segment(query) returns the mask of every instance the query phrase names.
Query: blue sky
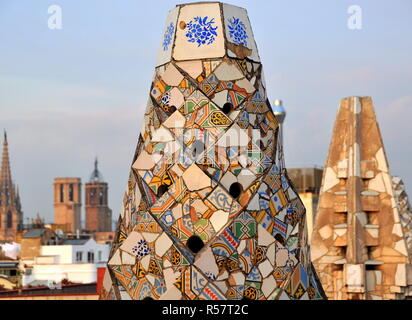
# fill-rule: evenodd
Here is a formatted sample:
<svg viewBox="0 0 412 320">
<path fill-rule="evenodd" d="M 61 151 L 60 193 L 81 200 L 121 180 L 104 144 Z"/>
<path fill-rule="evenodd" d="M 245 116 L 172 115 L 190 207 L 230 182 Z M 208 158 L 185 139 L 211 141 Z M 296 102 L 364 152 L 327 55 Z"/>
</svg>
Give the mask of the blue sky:
<svg viewBox="0 0 412 320">
<path fill-rule="evenodd" d="M 20 187 L 25 216 L 33 216 L 38 212 L 51 222 L 53 215 L 53 178 L 57 176 L 77 176 L 86 182 L 91 174 L 95 155 L 99 156 L 101 172 L 110 185 L 110 205 L 117 216 L 142 120 L 157 52 L 167 12 L 176 5 L 176 1 L 94 0 L 19 0 L 0 0 L 0 128 L 6 128 L 9 136 L 13 178 Z M 226 1 L 247 9 L 264 68 L 270 100 L 281 98 L 288 112 L 285 125 L 286 166 L 307 166 L 324 164 L 338 105 L 341 98 L 354 95 L 367 95 L 373 98 L 392 174 L 402 176 L 408 189 L 412 191 L 412 173 L 410 168 L 412 104 L 412 2 L 408 0 L 374 0 L 248 1 Z M 47 28 L 48 7 L 54 4 L 61 6 L 63 25 L 62 30 L 51 30 Z M 362 30 L 347 29 L 348 8 L 351 4 L 362 7 Z"/>
</svg>

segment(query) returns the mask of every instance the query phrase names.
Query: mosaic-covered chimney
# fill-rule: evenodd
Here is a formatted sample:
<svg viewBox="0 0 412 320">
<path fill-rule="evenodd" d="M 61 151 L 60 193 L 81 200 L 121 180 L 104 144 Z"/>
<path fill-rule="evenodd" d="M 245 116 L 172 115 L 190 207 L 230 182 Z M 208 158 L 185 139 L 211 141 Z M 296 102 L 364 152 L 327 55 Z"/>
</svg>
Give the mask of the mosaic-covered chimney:
<svg viewBox="0 0 412 320">
<path fill-rule="evenodd" d="M 325 167 L 319 199 L 319 203 L 312 236 L 312 258 L 328 298 L 336 300 L 367 300 L 410 299 L 412 292 L 412 266 L 410 262 L 412 257 L 411 236 L 411 215 L 408 209 L 399 212 L 400 205 L 393 186 L 396 182 L 392 180 L 381 134 L 371 97 L 349 97 L 341 100 L 339 109 L 335 123 Z"/>
<path fill-rule="evenodd" d="M 246 10 L 226 4 L 209 2 L 180 5 L 170 11 L 166 21 L 148 102 L 120 214 L 117 233 L 108 263 L 101 295 L 101 299 L 197 299 L 228 300 L 323 299 L 324 294 L 310 261 L 305 222 L 305 210 L 285 171 L 277 162 L 277 141 L 279 125 L 268 101 L 261 63 Z"/>
</svg>

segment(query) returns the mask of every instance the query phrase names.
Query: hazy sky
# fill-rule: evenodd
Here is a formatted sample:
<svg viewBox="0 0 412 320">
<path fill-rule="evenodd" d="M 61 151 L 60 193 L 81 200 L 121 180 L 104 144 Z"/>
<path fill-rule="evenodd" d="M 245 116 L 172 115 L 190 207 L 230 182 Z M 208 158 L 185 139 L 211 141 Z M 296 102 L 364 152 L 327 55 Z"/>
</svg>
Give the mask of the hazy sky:
<svg viewBox="0 0 412 320">
<path fill-rule="evenodd" d="M 50 222 L 53 217 L 53 178 L 57 176 L 81 177 L 85 183 L 91 174 L 95 155 L 99 157 L 101 171 L 110 188 L 110 205 L 117 218 L 148 95 L 156 56 L 167 12 L 175 6 L 176 1 L 96 0 L 0 0 L 0 127 L 8 131 L 13 178 L 20 188 L 24 214 L 30 218 L 38 212 Z M 270 100 L 281 98 L 288 112 L 285 125 L 285 149 L 287 166 L 324 165 L 335 115 L 341 98 L 354 95 L 367 95 L 373 98 L 392 173 L 403 177 L 408 189 L 412 190 L 412 172 L 410 168 L 412 122 L 412 0 L 375 0 L 247 1 L 226 1 L 247 9 L 264 67 Z M 47 25 L 49 5 L 62 6 L 62 30 L 50 30 Z M 362 30 L 352 30 L 347 27 L 348 9 L 352 5 L 359 5 L 362 10 Z"/>
</svg>

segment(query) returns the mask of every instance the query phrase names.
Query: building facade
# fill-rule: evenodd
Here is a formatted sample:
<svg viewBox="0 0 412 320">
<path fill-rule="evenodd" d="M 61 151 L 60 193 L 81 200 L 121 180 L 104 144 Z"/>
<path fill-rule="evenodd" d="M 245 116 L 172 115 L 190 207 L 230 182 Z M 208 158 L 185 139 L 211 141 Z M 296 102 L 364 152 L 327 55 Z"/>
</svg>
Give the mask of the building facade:
<svg viewBox="0 0 412 320">
<path fill-rule="evenodd" d="M 20 258 L 25 261 L 30 263 L 34 261 L 35 257 L 40 255 L 40 250 L 43 245 L 56 244 L 60 241 L 56 234 L 50 229 L 46 228 L 41 228 L 37 229 L 33 229 L 29 230 L 23 234 L 20 240 Z"/>
<path fill-rule="evenodd" d="M 110 232 L 112 228 L 112 212 L 108 205 L 108 184 L 104 180 L 102 175 L 98 169 L 98 162 L 96 158 L 95 162 L 95 166 L 88 183 L 86 183 L 85 190 L 85 194 L 86 226 L 86 230 L 90 232 Z"/>
<path fill-rule="evenodd" d="M 32 284 L 49 284 L 51 283 L 58 284 L 65 280 L 74 283 L 93 283 L 97 281 L 97 269 L 103 267 L 108 259 L 110 246 L 106 244 L 97 244 L 93 238 L 87 239 L 78 239 L 64 240 L 61 244 L 53 245 L 44 245 L 40 246 L 39 254 L 32 260 L 21 260 L 25 265 L 25 270 L 22 281 L 24 286 Z"/>
<path fill-rule="evenodd" d="M 12 179 L 11 172 L 8 147 L 7 135 L 5 131 L 4 135 L 2 161 L 0 175 L 0 240 L 14 241 L 16 239 L 17 233 L 22 230 L 23 222 L 23 214 L 18 190 L 14 184 Z"/>
<path fill-rule="evenodd" d="M 5 257 L 0 257 L 0 292 L 3 290 L 18 288 L 21 284 L 21 272 L 19 266 L 19 261 Z"/>
<path fill-rule="evenodd" d="M 54 223 L 60 226 L 64 232 L 75 233 L 81 229 L 81 178 L 54 178 Z"/>
<path fill-rule="evenodd" d="M 288 173 L 290 178 L 294 185 L 301 199 L 306 210 L 306 222 L 308 233 L 308 240 L 310 243 L 312 234 L 314 222 L 316 217 L 317 208 L 319 199 L 319 195 L 321 184 L 322 179 L 323 169 L 314 167 L 312 168 L 292 168 L 288 169 Z"/>
</svg>

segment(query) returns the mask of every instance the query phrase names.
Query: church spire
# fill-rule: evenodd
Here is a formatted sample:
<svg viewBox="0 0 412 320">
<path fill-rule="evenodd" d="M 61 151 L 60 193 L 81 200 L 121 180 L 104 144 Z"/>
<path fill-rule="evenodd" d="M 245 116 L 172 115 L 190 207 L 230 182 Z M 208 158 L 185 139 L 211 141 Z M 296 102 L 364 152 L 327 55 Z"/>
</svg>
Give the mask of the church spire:
<svg viewBox="0 0 412 320">
<path fill-rule="evenodd" d="M 18 190 L 13 183 L 11 175 L 7 136 L 6 130 L 4 132 L 4 136 L 1 165 L 0 178 L 0 216 L 3 222 L 5 222 L 0 230 L 0 240 L 15 241 L 17 232 L 21 231 L 22 229 L 23 214 L 21 210 L 20 197 L 17 196 Z"/>
<path fill-rule="evenodd" d="M 3 145 L 2 160 L 0 176 L 0 185 L 2 189 L 7 188 L 8 188 L 11 193 L 12 188 L 13 190 L 12 183 L 10 165 L 8 147 L 7 134 L 5 130 L 4 133 L 4 138 Z"/>
<path fill-rule="evenodd" d="M 103 176 L 101 174 L 98 169 L 98 160 L 97 156 L 96 156 L 94 164 L 94 169 L 92 173 L 90 178 L 90 182 L 104 182 Z"/>
</svg>

